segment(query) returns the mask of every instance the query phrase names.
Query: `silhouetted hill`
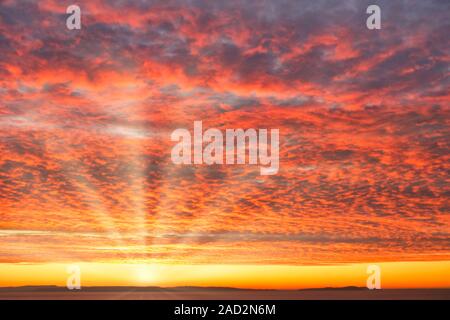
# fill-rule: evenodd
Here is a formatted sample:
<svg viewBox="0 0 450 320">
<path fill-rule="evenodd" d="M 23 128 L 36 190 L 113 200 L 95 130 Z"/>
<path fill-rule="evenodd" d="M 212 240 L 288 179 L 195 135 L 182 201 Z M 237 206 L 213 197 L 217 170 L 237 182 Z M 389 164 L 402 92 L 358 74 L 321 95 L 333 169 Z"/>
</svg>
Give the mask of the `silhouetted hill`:
<svg viewBox="0 0 450 320">
<path fill-rule="evenodd" d="M 312 290 L 316 291 L 327 290 L 327 291 L 331 290 L 340 291 L 340 290 L 345 291 L 354 291 L 365 290 L 369 290 L 368 288 L 364 287 L 351 286 L 347 286 L 345 287 L 330 287 L 318 288 L 314 288 L 300 289 L 297 291 L 308 291 Z"/>
<path fill-rule="evenodd" d="M 150 292 L 228 292 L 271 292 L 284 291 L 301 292 L 324 291 L 344 291 L 348 292 L 363 291 L 372 291 L 365 287 L 350 286 L 342 287 L 335 287 L 313 288 L 287 290 L 281 289 L 247 289 L 228 287 L 204 287 L 190 286 L 168 287 L 149 286 L 145 287 L 135 286 L 84 286 L 81 291 L 86 292 Z M 70 292 L 66 287 L 49 285 L 47 286 L 30 286 L 8 287 L 0 287 L 0 292 Z M 407 290 L 444 290 L 442 289 L 418 289 L 385 289 L 379 291 Z"/>
</svg>

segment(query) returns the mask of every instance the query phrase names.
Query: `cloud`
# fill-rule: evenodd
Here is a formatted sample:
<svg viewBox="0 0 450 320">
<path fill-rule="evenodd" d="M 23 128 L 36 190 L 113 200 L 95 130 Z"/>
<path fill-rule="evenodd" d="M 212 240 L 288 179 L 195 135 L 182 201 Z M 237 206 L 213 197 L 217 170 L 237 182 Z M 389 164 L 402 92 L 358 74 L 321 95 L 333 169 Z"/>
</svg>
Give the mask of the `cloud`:
<svg viewBox="0 0 450 320">
<path fill-rule="evenodd" d="M 77 259 L 89 261 L 135 260 L 186 263 L 240 263 L 323 264 L 369 261 L 433 260 L 449 258 L 448 183 L 448 84 L 447 3 L 440 1 L 378 1 L 383 13 L 382 30 L 376 32 L 365 29 L 367 1 L 185 1 L 163 2 L 133 1 L 78 1 L 83 13 L 83 29 L 72 32 L 65 28 L 65 6 L 59 1 L 2 1 L 0 11 L 0 262 L 63 261 Z M 256 166 L 176 166 L 170 162 L 170 132 L 178 127 L 191 129 L 195 120 L 202 120 L 205 128 L 280 128 L 280 172 L 275 176 L 261 177 Z"/>
</svg>

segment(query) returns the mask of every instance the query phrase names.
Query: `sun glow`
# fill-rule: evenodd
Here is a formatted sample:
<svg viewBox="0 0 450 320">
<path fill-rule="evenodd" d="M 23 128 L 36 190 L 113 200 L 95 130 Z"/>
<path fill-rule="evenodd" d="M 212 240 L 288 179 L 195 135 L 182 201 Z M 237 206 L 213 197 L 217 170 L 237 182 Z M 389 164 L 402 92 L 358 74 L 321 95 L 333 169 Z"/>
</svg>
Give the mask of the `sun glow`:
<svg viewBox="0 0 450 320">
<path fill-rule="evenodd" d="M 97 263 L 79 263 L 82 287 L 97 286 L 149 286 L 172 287 L 178 286 L 227 287 L 263 289 L 292 289 L 353 286 L 365 287 L 367 276 L 367 264 L 346 264 L 330 266 L 292 266 L 270 265 L 187 265 L 147 264 Z M 431 261 L 429 262 L 403 262 L 379 263 L 381 271 L 381 288 L 450 288 L 450 261 Z M 66 264 L 5 264 L 0 264 L 0 287 L 31 285 L 54 285 L 64 287 L 67 279 Z"/>
<path fill-rule="evenodd" d="M 139 265 L 136 269 L 136 277 L 138 282 L 143 285 L 149 285 L 155 282 L 156 278 L 156 268 L 151 266 L 143 265 Z"/>
</svg>

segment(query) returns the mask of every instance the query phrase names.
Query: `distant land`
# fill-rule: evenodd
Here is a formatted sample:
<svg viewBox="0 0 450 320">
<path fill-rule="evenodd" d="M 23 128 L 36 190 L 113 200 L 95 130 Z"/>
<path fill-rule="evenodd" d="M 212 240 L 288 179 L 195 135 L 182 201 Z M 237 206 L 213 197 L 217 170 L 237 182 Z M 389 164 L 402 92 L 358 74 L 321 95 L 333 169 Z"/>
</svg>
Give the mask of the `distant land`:
<svg viewBox="0 0 450 320">
<path fill-rule="evenodd" d="M 260 291 L 257 289 L 244 289 L 229 287 L 207 287 L 185 286 L 171 287 L 145 286 L 87 286 L 82 288 L 78 291 L 101 292 L 128 292 L 132 291 L 137 292 L 180 291 Z M 69 291 L 66 287 L 58 286 L 19 286 L 17 287 L 0 287 L 0 292 L 65 292 Z M 273 291 L 271 290 L 263 290 L 266 291 Z"/>
<path fill-rule="evenodd" d="M 102 286 L 83 287 L 79 290 L 69 290 L 65 287 L 55 286 L 23 286 L 19 287 L 0 287 L 0 300 L 450 300 L 450 288 L 444 289 L 392 289 L 370 290 L 364 287 L 335 287 L 288 290 L 272 290 L 246 289 L 226 287 L 193 287 L 189 286 L 164 288 L 166 287 Z"/>
</svg>

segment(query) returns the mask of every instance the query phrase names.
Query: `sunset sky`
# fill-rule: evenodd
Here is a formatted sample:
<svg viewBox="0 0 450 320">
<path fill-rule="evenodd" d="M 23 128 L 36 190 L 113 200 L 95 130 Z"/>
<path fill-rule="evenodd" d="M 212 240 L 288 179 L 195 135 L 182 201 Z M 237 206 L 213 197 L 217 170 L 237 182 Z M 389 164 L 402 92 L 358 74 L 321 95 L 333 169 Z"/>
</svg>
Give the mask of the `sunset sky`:
<svg viewBox="0 0 450 320">
<path fill-rule="evenodd" d="M 450 287 L 449 143 L 450 139 L 450 62 L 449 19 L 450 2 L 433 0 L 389 1 L 290 1 L 208 1 L 44 0 L 0 1 L 0 286 L 47 284 L 66 285 L 66 265 L 80 264 L 86 285 L 212 285 L 263 288 L 296 288 L 329 286 L 366 285 L 366 265 L 380 264 L 383 287 Z M 203 121 L 203 128 L 276 128 L 280 130 L 280 167 L 277 175 L 261 176 L 258 165 L 174 165 L 171 160 L 171 132 L 178 128 L 192 129 L 194 121 Z M 82 30 L 66 29 L 66 7 L 76 2 L 82 9 Z M 378 4 L 382 11 L 382 30 L 367 30 L 367 5 Z"/>
</svg>

